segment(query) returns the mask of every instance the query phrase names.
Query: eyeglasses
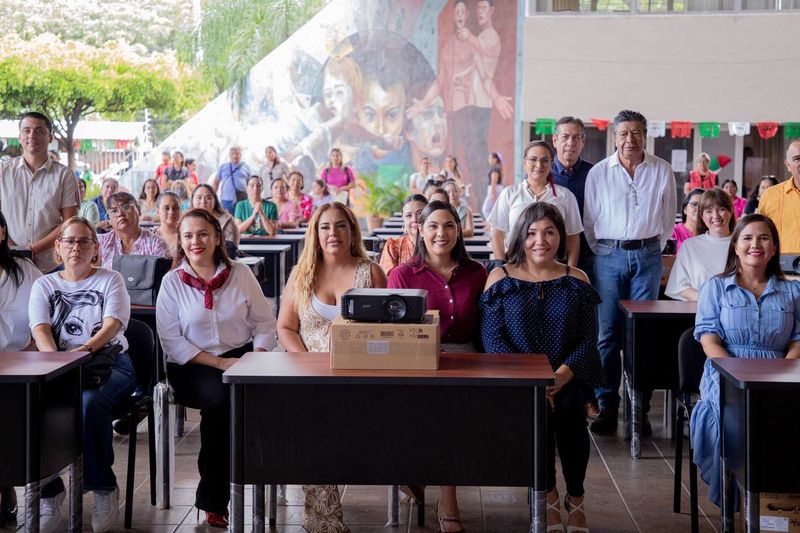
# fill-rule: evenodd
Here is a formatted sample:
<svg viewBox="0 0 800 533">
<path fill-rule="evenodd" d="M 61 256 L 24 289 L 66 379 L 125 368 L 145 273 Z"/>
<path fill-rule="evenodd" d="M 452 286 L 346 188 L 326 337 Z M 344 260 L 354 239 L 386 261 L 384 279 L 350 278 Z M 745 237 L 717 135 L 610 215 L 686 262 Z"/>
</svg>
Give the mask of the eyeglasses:
<svg viewBox="0 0 800 533">
<path fill-rule="evenodd" d="M 117 207 L 111 208 L 107 210 L 109 216 L 116 217 L 123 213 L 127 213 L 131 212 L 134 208 L 133 204 L 129 203 L 121 205 Z"/>
<path fill-rule="evenodd" d="M 77 239 L 73 237 L 63 237 L 58 239 L 58 242 L 63 246 L 68 248 L 72 248 L 77 243 L 80 249 L 84 250 L 88 249 L 93 246 L 96 241 L 92 239 L 87 238 L 83 238 Z"/>
<path fill-rule="evenodd" d="M 689 202 L 688 205 L 694 208 L 697 208 L 699 206 L 699 202 Z"/>
</svg>

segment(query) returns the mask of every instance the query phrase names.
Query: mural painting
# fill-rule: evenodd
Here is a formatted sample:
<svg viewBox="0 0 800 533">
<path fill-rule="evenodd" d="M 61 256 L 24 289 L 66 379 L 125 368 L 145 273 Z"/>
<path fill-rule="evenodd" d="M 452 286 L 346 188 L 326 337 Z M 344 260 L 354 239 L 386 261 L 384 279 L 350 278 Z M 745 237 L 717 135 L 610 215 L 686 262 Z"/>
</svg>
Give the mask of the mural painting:
<svg viewBox="0 0 800 533">
<path fill-rule="evenodd" d="M 356 174 L 378 175 L 380 182 L 407 181 L 423 157 L 430 158 L 433 172 L 442 172 L 447 155 L 455 157 L 473 207 L 483 199 L 488 183 L 488 153 L 503 153 L 506 181 L 513 181 L 514 99 L 516 84 L 517 0 L 335 0 L 276 50 L 256 65 L 241 85 L 226 91 L 168 138 L 154 153 L 177 148 L 196 157 L 200 179 L 208 178 L 227 159 L 230 146 L 241 146 L 244 161 L 255 173 L 265 161 L 265 147 L 272 145 L 291 168 L 301 171 L 309 184 L 327 166 L 330 149 L 337 147 Z M 156 167 L 153 159 L 142 170 Z"/>
</svg>

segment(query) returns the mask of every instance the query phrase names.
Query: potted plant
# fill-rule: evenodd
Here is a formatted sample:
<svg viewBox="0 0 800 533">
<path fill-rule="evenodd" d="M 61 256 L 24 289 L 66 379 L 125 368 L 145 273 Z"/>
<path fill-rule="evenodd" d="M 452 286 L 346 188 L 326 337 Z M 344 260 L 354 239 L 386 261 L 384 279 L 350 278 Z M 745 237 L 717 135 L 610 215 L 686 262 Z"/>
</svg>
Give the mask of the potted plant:
<svg viewBox="0 0 800 533">
<path fill-rule="evenodd" d="M 365 183 L 367 190 L 364 199 L 364 207 L 369 214 L 367 217 L 367 227 L 371 231 L 381 226 L 384 219 L 401 210 L 404 198 L 406 197 L 408 192 L 406 188 L 396 182 L 389 184 L 382 184 L 377 176 L 373 175 L 361 175 L 360 178 Z"/>
</svg>

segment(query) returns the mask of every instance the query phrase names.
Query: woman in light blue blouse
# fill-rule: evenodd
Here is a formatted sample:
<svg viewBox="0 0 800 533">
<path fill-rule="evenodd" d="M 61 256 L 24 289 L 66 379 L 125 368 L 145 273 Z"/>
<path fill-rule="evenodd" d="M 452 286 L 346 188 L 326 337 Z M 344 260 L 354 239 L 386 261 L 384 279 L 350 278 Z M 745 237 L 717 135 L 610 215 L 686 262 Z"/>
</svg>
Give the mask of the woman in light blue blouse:
<svg viewBox="0 0 800 533">
<path fill-rule="evenodd" d="M 709 359 L 729 357 L 772 359 L 774 358 L 800 358 L 800 282 L 787 280 L 780 269 L 780 249 L 778 232 L 770 218 L 755 214 L 743 217 L 734 229 L 724 272 L 705 283 L 700 290 L 694 335 L 708 357 L 700 385 L 701 399 L 693 411 L 691 419 L 691 436 L 694 453 L 693 461 L 698 465 L 702 479 L 709 485 L 709 500 L 720 506 L 719 393 L 719 376 Z"/>
</svg>

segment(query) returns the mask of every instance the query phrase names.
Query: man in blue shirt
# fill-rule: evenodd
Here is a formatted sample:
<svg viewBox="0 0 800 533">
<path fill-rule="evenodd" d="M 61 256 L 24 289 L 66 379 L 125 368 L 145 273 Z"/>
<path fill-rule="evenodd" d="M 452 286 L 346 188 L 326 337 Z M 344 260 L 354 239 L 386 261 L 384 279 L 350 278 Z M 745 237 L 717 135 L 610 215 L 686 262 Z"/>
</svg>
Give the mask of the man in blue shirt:
<svg viewBox="0 0 800 533">
<path fill-rule="evenodd" d="M 575 196 L 578 203 L 582 223 L 583 222 L 584 192 L 587 175 L 593 164 L 581 159 L 580 155 L 585 144 L 585 126 L 581 119 L 570 116 L 564 116 L 557 121 L 555 132 L 552 139 L 557 155 L 553 162 L 552 173 L 554 182 L 569 189 Z M 578 263 L 578 267 L 586 273 L 591 279 L 593 271 L 592 260 L 593 253 L 590 249 L 583 233 L 580 235 L 580 253 Z"/>
<path fill-rule="evenodd" d="M 241 162 L 241 150 L 237 145 L 231 148 L 229 153 L 230 161 L 221 165 L 218 169 L 212 185 L 216 191 L 223 208 L 233 216 L 236 202 L 237 202 L 237 192 L 245 194 L 247 181 L 250 176 L 250 171 L 246 164 Z"/>
</svg>

